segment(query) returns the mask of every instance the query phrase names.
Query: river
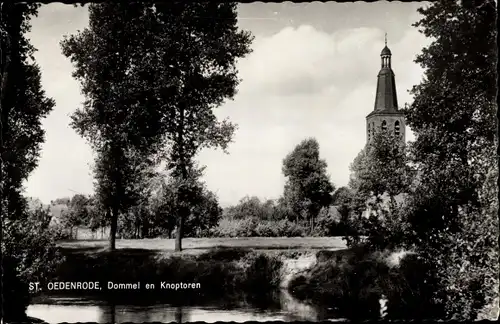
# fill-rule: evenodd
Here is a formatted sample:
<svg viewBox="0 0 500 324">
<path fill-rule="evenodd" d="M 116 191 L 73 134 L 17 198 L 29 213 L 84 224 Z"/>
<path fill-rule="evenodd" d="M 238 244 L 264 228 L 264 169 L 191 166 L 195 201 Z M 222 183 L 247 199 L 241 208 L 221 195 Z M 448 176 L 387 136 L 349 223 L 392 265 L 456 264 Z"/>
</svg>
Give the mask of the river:
<svg viewBox="0 0 500 324">
<path fill-rule="evenodd" d="M 218 304 L 199 306 L 175 306 L 168 304 L 136 305 L 113 305 L 108 302 L 90 298 L 78 298 L 52 297 L 44 299 L 43 303 L 32 303 L 27 310 L 28 316 L 40 319 L 48 323 L 55 323 L 66 322 L 70 323 L 81 322 L 114 323 L 133 322 L 190 322 L 201 321 L 205 322 L 230 321 L 235 322 L 256 321 L 260 322 L 271 321 L 294 321 L 298 320 L 313 321 L 336 320 L 334 316 L 328 314 L 323 310 L 319 310 L 312 306 L 301 303 L 291 296 L 285 289 L 278 294 L 279 301 L 272 307 L 256 307 L 243 303 L 237 306 L 229 307 Z"/>
</svg>

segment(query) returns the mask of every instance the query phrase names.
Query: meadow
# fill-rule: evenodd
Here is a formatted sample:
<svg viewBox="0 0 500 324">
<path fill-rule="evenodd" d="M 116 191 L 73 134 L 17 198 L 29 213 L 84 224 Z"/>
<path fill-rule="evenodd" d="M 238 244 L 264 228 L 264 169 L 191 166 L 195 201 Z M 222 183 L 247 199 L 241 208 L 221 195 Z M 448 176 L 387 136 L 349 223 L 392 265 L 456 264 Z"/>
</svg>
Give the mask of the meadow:
<svg viewBox="0 0 500 324">
<path fill-rule="evenodd" d="M 242 238 L 187 238 L 183 239 L 183 249 L 182 254 L 197 254 L 206 252 L 214 248 L 242 248 L 256 250 L 339 250 L 347 248 L 345 241 L 340 237 L 246 237 Z M 116 239 L 116 249 L 119 249 L 143 251 L 174 252 L 174 239 L 153 238 L 155 239 Z M 58 242 L 58 246 L 67 251 L 76 253 L 79 251 L 96 251 L 105 250 L 109 244 L 108 240 L 75 240 Z"/>
</svg>

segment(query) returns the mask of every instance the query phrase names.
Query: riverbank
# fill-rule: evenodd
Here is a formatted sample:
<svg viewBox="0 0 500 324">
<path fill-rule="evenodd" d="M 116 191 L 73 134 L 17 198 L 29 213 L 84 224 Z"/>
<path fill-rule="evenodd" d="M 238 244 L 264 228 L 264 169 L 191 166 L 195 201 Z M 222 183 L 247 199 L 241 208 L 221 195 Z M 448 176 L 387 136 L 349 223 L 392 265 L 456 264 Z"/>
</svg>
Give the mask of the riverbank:
<svg viewBox="0 0 500 324">
<path fill-rule="evenodd" d="M 429 318 L 437 314 L 438 310 L 430 302 L 432 295 L 432 285 L 427 281 L 425 276 L 428 271 L 419 261 L 415 254 L 403 251 L 389 252 L 390 251 L 372 253 L 362 248 L 348 250 L 344 253 L 325 251 L 320 252 L 316 263 L 290 281 L 288 288 L 291 295 L 298 300 L 322 307 L 331 307 L 339 316 L 355 320 L 377 319 L 381 317 L 398 320 L 405 319 L 411 320 Z M 382 312 L 381 308 L 381 302 L 385 304 L 387 308 Z"/>
<path fill-rule="evenodd" d="M 421 284 L 424 271 L 412 257 L 404 252 L 386 253 L 369 253 L 361 249 L 343 249 L 336 238 L 307 238 L 303 240 L 284 238 L 253 239 L 253 248 L 243 246 L 251 244 L 251 239 L 239 239 L 189 239 L 183 252 L 172 252 L 168 240 L 117 240 L 118 249 L 112 252 L 105 249 L 105 241 L 64 242 L 59 245 L 66 259 L 51 281 L 66 282 L 87 282 L 98 283 L 100 289 L 46 289 L 35 297 L 35 302 L 48 296 L 80 296 L 84 295 L 114 303 L 139 304 L 145 305 L 160 302 L 176 305 L 201 305 L 210 302 L 232 307 L 231 303 L 244 301 L 253 307 L 269 309 L 281 307 L 276 295 L 280 289 L 286 289 L 296 301 L 337 313 L 339 317 L 354 319 L 374 319 L 380 317 L 380 300 L 386 297 L 389 301 L 390 318 L 418 318 L 427 298 L 425 285 Z M 240 247 L 227 247 L 231 243 Z"/>
<path fill-rule="evenodd" d="M 286 287 L 291 278 L 314 264 L 320 254 L 316 249 L 278 249 L 274 246 L 268 249 L 260 249 L 216 247 L 200 253 L 176 253 L 169 251 L 157 251 L 134 249 L 119 249 L 113 252 L 102 250 L 60 249 L 66 258 L 51 281 L 69 283 L 98 282 L 102 290 L 82 290 L 75 289 L 43 291 L 33 296 L 32 301 L 32 311 L 37 310 L 45 314 L 43 309 L 67 309 L 72 307 L 90 309 L 115 305 L 137 309 L 161 304 L 188 309 L 208 308 L 215 309 L 225 314 L 229 312 L 255 312 L 259 310 L 274 313 L 278 316 L 286 316 L 282 319 L 309 320 L 336 316 L 319 311 L 314 307 L 299 302 L 288 294 Z M 140 287 L 124 289 L 108 289 L 107 282 L 120 283 L 140 283 Z M 196 287 L 162 288 L 162 283 L 197 284 Z M 90 300 L 92 305 L 78 304 L 83 300 Z M 154 284 L 156 289 L 146 289 L 146 284 Z"/>
</svg>

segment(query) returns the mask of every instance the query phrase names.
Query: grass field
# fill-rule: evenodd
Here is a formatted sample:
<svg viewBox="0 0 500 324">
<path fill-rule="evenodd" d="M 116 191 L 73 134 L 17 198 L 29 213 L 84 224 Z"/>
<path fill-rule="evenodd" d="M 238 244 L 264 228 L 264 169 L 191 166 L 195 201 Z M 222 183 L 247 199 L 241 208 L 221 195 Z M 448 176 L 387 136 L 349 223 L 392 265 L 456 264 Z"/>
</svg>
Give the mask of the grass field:
<svg viewBox="0 0 500 324">
<path fill-rule="evenodd" d="M 183 253 L 196 254 L 205 252 L 212 248 L 220 247 L 245 248 L 259 250 L 336 250 L 345 249 L 346 245 L 341 237 L 283 237 L 279 238 L 259 237 L 252 237 L 248 238 L 187 238 L 182 240 L 183 249 Z M 116 239 L 116 249 L 157 251 L 158 252 L 172 252 L 174 249 L 174 239 L 156 239 Z M 61 242 L 58 245 L 66 250 L 81 251 L 96 251 L 107 248 L 109 242 L 106 240 L 80 240 Z"/>
</svg>

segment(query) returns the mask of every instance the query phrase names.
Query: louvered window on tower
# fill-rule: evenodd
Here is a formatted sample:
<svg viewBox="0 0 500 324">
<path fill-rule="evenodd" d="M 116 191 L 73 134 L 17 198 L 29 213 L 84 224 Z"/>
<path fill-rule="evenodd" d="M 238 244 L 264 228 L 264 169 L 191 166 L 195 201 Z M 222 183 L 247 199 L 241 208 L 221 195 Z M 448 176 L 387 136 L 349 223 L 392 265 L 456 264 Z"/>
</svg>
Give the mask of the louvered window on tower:
<svg viewBox="0 0 500 324">
<path fill-rule="evenodd" d="M 395 135 L 398 136 L 400 135 L 400 123 L 399 121 L 395 121 Z"/>
<path fill-rule="evenodd" d="M 387 123 L 384 119 L 382 122 L 382 131 L 386 131 L 387 129 Z"/>
</svg>

